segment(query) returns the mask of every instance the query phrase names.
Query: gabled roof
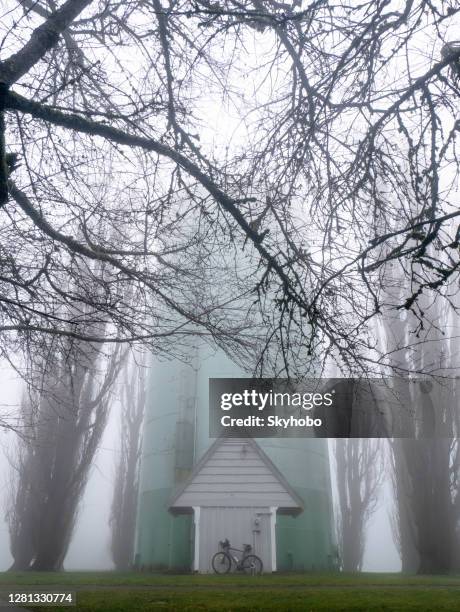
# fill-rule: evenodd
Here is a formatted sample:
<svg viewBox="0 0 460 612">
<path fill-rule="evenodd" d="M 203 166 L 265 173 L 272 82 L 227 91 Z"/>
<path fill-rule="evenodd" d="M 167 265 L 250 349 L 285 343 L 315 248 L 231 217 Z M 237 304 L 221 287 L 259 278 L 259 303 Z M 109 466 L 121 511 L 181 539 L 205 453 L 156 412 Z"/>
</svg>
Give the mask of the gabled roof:
<svg viewBox="0 0 460 612">
<path fill-rule="evenodd" d="M 188 479 L 180 486 L 171 499 L 169 510 L 174 513 L 190 513 L 193 506 L 220 506 L 225 507 L 234 506 L 238 507 L 277 506 L 281 513 L 297 514 L 305 508 L 303 501 L 259 445 L 252 438 L 218 438 L 211 446 L 194 468 Z"/>
</svg>

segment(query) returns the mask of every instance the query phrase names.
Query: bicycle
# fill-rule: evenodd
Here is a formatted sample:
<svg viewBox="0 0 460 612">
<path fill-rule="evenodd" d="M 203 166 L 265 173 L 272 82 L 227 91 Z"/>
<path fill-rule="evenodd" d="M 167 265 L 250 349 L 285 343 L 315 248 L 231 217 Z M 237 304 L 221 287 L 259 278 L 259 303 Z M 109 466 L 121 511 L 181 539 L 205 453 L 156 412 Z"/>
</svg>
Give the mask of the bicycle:
<svg viewBox="0 0 460 612">
<path fill-rule="evenodd" d="M 229 572 L 234 565 L 235 571 L 242 571 L 247 574 L 254 575 L 261 574 L 263 569 L 263 562 L 256 554 L 248 554 L 252 551 L 252 546 L 248 544 L 243 544 L 244 549 L 238 549 L 230 546 L 229 539 L 218 542 L 222 550 L 214 554 L 211 562 L 214 572 L 218 574 L 225 574 Z M 233 551 L 244 555 L 240 558 L 229 552 Z"/>
</svg>

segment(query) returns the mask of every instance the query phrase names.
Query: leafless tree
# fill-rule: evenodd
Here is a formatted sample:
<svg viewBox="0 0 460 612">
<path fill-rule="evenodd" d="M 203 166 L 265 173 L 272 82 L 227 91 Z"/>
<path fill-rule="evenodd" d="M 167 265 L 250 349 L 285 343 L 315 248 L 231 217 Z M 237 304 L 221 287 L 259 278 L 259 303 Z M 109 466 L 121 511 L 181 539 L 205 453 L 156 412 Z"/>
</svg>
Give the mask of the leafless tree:
<svg viewBox="0 0 460 612">
<path fill-rule="evenodd" d="M 263 323 L 260 370 L 276 355 L 277 369 L 303 370 L 312 357 L 331 356 L 345 372 L 379 371 L 392 361 L 376 350 L 370 322 L 382 312 L 382 267 L 389 262 L 401 269 L 406 290 L 391 306 L 401 312 L 412 311 L 417 324 L 428 315 L 418 306 L 422 294 L 449 301 L 459 271 L 456 190 L 458 155 L 456 150 L 459 48 L 451 34 L 460 10 L 454 0 L 368 0 L 358 3 L 209 0 L 110 3 L 104 0 L 10 0 L 3 16 L 0 73 L 1 322 L 4 357 L 48 334 L 102 342 L 103 338 L 84 335 L 84 326 L 101 316 L 109 317 L 112 342 L 148 341 L 154 351 L 180 349 L 180 338 L 198 332 L 242 359 L 249 353 L 255 322 Z M 105 261 L 104 294 L 96 303 L 88 294 L 84 277 L 78 278 L 73 293 L 61 290 L 59 275 L 73 273 L 75 261 Z M 215 272 L 199 303 L 190 299 L 197 282 L 197 262 Z M 59 306 L 75 300 L 92 304 L 85 314 L 62 322 Z M 135 309 L 122 299 L 127 284 L 136 296 Z M 245 265 L 229 265 L 244 249 Z"/>
<path fill-rule="evenodd" d="M 28 465 L 31 461 L 33 450 L 31 444 L 26 443 L 26 437 L 18 444 L 13 455 L 9 457 L 11 469 L 10 478 L 10 498 L 7 502 L 7 509 L 6 518 L 9 526 L 10 542 L 10 548 L 13 559 L 12 570 L 21 570 L 29 567 L 35 554 L 34 537 L 38 522 L 34 502 L 36 494 L 34 480 L 34 475 Z M 35 399 L 25 394 L 22 400 L 21 413 L 24 422 L 30 423 Z"/>
<path fill-rule="evenodd" d="M 382 441 L 376 439 L 340 438 L 335 440 L 335 452 L 338 499 L 338 525 L 339 547 L 343 570 L 349 572 L 360 571 L 362 567 L 367 523 L 377 506 L 380 486 L 383 480 L 384 470 L 383 447 Z"/>
<path fill-rule="evenodd" d="M 50 363 L 44 362 L 42 368 L 36 371 L 31 393 L 22 404 L 22 436 L 18 441 L 17 453 L 11 460 L 14 471 L 12 492 L 7 519 L 9 524 L 14 570 L 61 570 L 70 543 L 78 508 L 105 425 L 111 401 L 111 392 L 123 359 L 123 351 L 120 344 L 108 354 L 104 354 L 100 346 L 68 338 L 66 351 L 52 339 L 49 343 L 50 354 L 55 353 Z"/>
<path fill-rule="evenodd" d="M 456 530 L 459 521 L 458 504 L 453 501 L 450 479 L 454 444 L 449 438 L 419 440 L 403 439 L 393 441 L 394 468 L 397 500 L 397 525 L 403 571 L 427 574 L 448 573 L 453 570 L 458 537 Z"/>
<path fill-rule="evenodd" d="M 111 527 L 111 546 L 112 556 L 116 569 L 122 571 L 132 567 L 133 562 L 138 491 L 139 464 L 141 448 L 141 427 L 145 408 L 146 394 L 145 363 L 139 365 L 134 362 L 130 368 L 126 367 L 124 371 L 125 378 L 123 387 L 120 438 L 120 457 L 118 463 L 110 521 Z"/>
<path fill-rule="evenodd" d="M 436 300 L 432 302 L 427 296 L 421 296 L 419 304 L 429 315 L 430 325 L 419 321 L 418 342 L 412 344 L 407 340 L 413 325 L 414 313 L 408 313 L 405 318 L 384 316 L 382 322 L 388 353 L 396 363 L 406 363 L 409 370 L 428 373 L 435 371 L 443 374 L 433 378 L 400 376 L 391 380 L 391 386 L 400 403 L 397 417 L 407 437 L 392 439 L 391 444 L 391 470 L 395 502 L 393 526 L 404 572 L 441 573 L 452 571 L 457 563 L 458 529 L 460 519 L 459 490 L 459 453 L 458 440 L 459 426 L 458 393 L 456 381 L 450 377 L 451 363 L 455 360 L 457 334 L 445 334 L 445 329 L 455 329 L 458 323 L 455 309 Z M 387 276 L 389 290 L 400 293 L 405 284 L 394 273 Z"/>
</svg>

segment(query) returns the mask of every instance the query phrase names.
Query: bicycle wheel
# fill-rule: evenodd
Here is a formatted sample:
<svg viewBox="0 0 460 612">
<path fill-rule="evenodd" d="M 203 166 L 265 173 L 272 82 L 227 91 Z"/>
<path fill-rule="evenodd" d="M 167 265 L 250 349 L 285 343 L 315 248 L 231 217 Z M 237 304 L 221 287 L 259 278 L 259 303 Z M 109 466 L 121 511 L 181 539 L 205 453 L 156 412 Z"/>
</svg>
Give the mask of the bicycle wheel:
<svg viewBox="0 0 460 612">
<path fill-rule="evenodd" d="M 263 567 L 263 562 L 258 556 L 254 555 L 247 555 L 243 560 L 241 564 L 241 568 L 246 574 L 257 575 L 262 573 Z"/>
<path fill-rule="evenodd" d="M 232 563 L 231 557 L 225 552 L 217 552 L 212 558 L 212 567 L 215 573 L 222 574 L 228 573 L 230 571 Z"/>
</svg>

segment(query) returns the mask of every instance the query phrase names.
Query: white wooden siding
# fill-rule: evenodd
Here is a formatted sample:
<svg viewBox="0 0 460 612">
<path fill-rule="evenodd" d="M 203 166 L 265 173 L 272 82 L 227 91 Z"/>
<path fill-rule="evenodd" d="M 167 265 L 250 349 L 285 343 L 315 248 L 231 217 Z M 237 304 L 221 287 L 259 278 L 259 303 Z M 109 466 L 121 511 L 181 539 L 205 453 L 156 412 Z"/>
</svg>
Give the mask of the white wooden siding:
<svg viewBox="0 0 460 612">
<path fill-rule="evenodd" d="M 197 506 L 230 507 L 241 507 L 245 506 L 260 507 L 276 506 L 286 508 L 298 508 L 299 504 L 292 497 L 283 484 L 253 447 L 249 443 L 240 440 L 224 439 L 209 456 L 205 462 L 182 492 L 173 503 L 173 508 L 189 508 Z"/>
</svg>

